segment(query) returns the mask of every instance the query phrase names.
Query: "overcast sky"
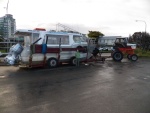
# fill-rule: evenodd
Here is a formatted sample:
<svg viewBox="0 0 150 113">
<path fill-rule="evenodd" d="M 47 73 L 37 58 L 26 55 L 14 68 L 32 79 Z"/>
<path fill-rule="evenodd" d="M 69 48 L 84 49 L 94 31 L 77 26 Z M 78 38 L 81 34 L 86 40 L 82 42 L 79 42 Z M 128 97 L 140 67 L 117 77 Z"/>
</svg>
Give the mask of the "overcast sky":
<svg viewBox="0 0 150 113">
<path fill-rule="evenodd" d="M 24 29 L 28 28 L 33 29 L 36 27 L 45 27 L 48 29 L 56 29 L 56 24 L 59 23 L 66 25 L 74 29 L 83 33 L 88 33 L 89 30 L 94 30 L 102 32 L 104 35 L 109 36 L 128 36 L 133 33 L 137 31 L 145 31 L 145 24 L 143 21 L 146 21 L 147 27 L 146 31 L 150 33 L 150 0 L 9 0 L 9 3 L 8 13 L 13 15 L 13 16 L 16 20 L 17 29 Z M 6 15 L 6 10 L 7 9 L 3 8 L 7 6 L 7 2 L 8 0 L 0 0 L 0 17 Z M 140 21 L 136 22 L 135 20 L 144 20 Z"/>
</svg>

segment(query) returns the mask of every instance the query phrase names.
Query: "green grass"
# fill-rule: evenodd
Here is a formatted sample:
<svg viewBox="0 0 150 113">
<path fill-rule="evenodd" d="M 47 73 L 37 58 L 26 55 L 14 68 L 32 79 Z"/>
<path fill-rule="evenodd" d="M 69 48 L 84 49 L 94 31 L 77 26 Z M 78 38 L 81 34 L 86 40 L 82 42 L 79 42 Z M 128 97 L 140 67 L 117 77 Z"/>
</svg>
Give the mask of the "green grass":
<svg viewBox="0 0 150 113">
<path fill-rule="evenodd" d="M 6 50 L 2 49 L 3 50 L 0 50 L 1 53 L 6 53 Z"/>
<path fill-rule="evenodd" d="M 140 57 L 150 57 L 150 51 L 147 51 L 137 48 L 135 51 L 136 54 Z"/>
</svg>

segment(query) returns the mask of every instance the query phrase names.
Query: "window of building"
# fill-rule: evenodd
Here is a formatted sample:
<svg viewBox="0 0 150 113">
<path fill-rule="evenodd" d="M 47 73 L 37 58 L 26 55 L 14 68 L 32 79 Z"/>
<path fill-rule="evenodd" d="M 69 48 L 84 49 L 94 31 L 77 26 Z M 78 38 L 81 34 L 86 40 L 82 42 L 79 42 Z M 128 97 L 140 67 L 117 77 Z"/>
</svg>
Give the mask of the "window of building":
<svg viewBox="0 0 150 113">
<path fill-rule="evenodd" d="M 104 43 L 104 39 L 101 39 L 101 43 Z"/>
<path fill-rule="evenodd" d="M 116 42 L 115 41 L 115 39 L 112 39 L 112 43 Z"/>
<path fill-rule="evenodd" d="M 116 39 L 116 43 L 121 43 L 125 42 L 125 39 L 121 38 L 123 39 L 119 38 L 121 39 Z"/>
<path fill-rule="evenodd" d="M 107 43 L 110 43 L 110 39 L 107 39 Z"/>
</svg>

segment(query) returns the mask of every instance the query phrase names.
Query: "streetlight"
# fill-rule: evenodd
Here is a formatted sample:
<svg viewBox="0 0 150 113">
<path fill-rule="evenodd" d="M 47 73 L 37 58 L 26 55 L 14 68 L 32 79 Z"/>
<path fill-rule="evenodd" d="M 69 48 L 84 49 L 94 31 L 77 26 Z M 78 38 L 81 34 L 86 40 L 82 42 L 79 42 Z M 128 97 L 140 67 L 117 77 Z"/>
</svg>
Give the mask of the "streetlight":
<svg viewBox="0 0 150 113">
<path fill-rule="evenodd" d="M 142 20 L 136 20 L 136 22 L 144 22 L 145 24 L 145 35 L 146 33 L 146 28 L 147 26 L 146 21 Z"/>
<path fill-rule="evenodd" d="M 146 21 L 143 20 L 136 20 L 136 22 L 144 22 L 145 23 L 145 38 L 143 39 L 143 41 L 142 41 L 145 47 L 145 45 L 148 45 L 146 44 L 146 27 L 147 27 Z M 143 41 L 144 41 L 144 42 Z"/>
</svg>

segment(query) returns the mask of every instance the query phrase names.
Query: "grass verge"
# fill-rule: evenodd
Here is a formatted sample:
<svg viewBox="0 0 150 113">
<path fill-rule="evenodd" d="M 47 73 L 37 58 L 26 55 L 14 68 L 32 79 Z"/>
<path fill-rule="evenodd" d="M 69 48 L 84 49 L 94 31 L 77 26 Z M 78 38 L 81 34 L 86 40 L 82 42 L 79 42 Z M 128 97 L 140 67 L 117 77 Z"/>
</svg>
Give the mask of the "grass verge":
<svg viewBox="0 0 150 113">
<path fill-rule="evenodd" d="M 136 54 L 140 57 L 150 57 L 150 51 L 147 51 L 137 48 L 135 51 Z"/>
</svg>

